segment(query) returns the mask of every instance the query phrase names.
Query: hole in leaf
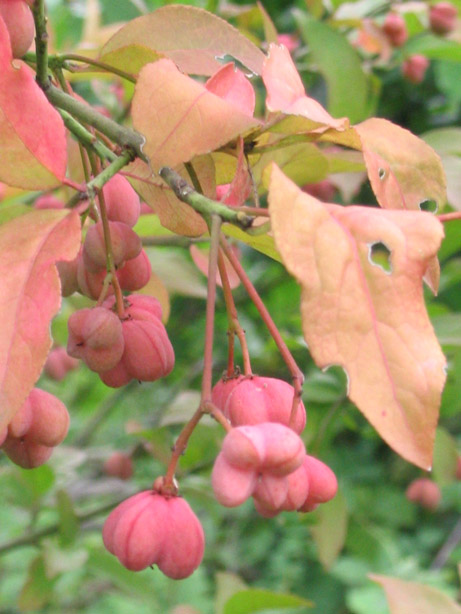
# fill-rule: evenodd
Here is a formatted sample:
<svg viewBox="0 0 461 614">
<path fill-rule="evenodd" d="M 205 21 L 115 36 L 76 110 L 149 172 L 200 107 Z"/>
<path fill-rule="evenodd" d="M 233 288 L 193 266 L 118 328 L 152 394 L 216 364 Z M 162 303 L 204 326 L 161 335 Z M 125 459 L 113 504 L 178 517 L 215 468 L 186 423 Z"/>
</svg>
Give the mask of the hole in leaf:
<svg viewBox="0 0 461 614">
<path fill-rule="evenodd" d="M 419 204 L 419 206 L 421 211 L 431 212 L 432 213 L 436 213 L 436 212 L 438 208 L 436 201 L 432 199 L 428 199 L 423 201 Z"/>
<path fill-rule="evenodd" d="M 372 265 L 377 266 L 389 274 L 392 272 L 391 256 L 391 252 L 383 242 L 377 242 L 369 245 L 369 260 Z"/>
<path fill-rule="evenodd" d="M 384 168 L 380 167 L 378 170 L 378 176 L 380 180 L 383 180 L 385 177 L 386 176 L 386 172 Z"/>
</svg>

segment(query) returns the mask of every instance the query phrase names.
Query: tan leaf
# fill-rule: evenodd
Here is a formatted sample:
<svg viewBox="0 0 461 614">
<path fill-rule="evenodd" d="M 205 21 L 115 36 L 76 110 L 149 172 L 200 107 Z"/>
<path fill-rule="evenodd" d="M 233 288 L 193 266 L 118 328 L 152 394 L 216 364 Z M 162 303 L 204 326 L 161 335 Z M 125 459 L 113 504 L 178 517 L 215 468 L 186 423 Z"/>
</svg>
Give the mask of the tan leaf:
<svg viewBox="0 0 461 614">
<path fill-rule="evenodd" d="M 159 175 L 154 174 L 148 165 L 138 159 L 127 167 L 124 173 L 141 197 L 153 210 L 159 217 L 161 224 L 166 228 L 177 234 L 189 236 L 200 236 L 208 230 L 206 224 L 201 216 L 188 205 L 179 200 Z M 192 164 L 205 195 L 215 199 L 216 193 L 214 164 L 210 156 L 201 156 L 194 160 Z M 191 179 L 184 166 L 181 165 L 175 169 L 191 184 Z"/>
<path fill-rule="evenodd" d="M 346 207 L 325 204 L 303 192 L 274 165 L 271 177 L 269 200 L 273 234 L 279 251 L 288 270 L 302 285 L 301 307 L 304 335 L 314 359 L 320 368 L 338 364 L 344 368 L 349 377 L 349 396 L 389 445 L 406 459 L 425 469 L 431 467 L 433 446 L 441 394 L 445 379 L 445 360 L 426 312 L 422 289 L 422 278 L 428 263 L 436 254 L 443 236 L 442 226 L 433 215 L 425 212 L 393 211 L 357 206 Z M 383 247 L 384 262 L 380 263 L 374 250 Z"/>
<path fill-rule="evenodd" d="M 260 74 L 265 56 L 258 47 L 226 21 L 200 8 L 189 6 L 176 5 L 163 7 L 131 21 L 119 30 L 108 42 L 102 50 L 101 59 L 106 62 L 106 56 L 110 57 L 113 64 L 125 69 L 122 55 L 118 57 L 116 52 L 127 50 L 133 45 L 157 52 L 170 58 L 183 72 L 202 75 L 211 75 L 221 68 L 218 57 L 231 56 L 238 60 L 255 74 Z"/>
<path fill-rule="evenodd" d="M 440 157 L 430 146 L 407 130 L 385 119 L 371 118 L 355 126 L 355 131 L 359 134 L 362 145 L 362 149 L 371 184 L 379 203 L 383 208 L 419 210 L 422 204 L 433 201 L 439 208 L 446 203 L 446 181 Z"/>
<path fill-rule="evenodd" d="M 157 171 L 162 166 L 173 166 L 191 160 L 194 156 L 207 153 L 223 145 L 252 128 L 260 124 L 259 120 L 253 118 L 241 112 L 237 107 L 208 90 L 201 84 L 180 72 L 171 60 L 163 59 L 147 65 L 141 70 L 132 103 L 132 114 L 134 127 L 147 139 L 143 151 L 149 158 L 153 169 Z"/>
<path fill-rule="evenodd" d="M 437 589 L 420 583 L 404 581 L 399 579 L 370 573 L 369 578 L 378 583 L 384 588 L 388 602 L 391 614 L 461 614 L 461 607 L 453 600 Z"/>
</svg>

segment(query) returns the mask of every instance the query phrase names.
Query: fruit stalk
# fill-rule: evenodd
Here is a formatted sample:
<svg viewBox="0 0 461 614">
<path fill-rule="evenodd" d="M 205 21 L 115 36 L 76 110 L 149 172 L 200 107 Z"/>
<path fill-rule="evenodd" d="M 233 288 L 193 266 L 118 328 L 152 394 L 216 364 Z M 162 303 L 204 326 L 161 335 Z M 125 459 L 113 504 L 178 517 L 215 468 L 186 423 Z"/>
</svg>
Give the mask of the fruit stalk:
<svg viewBox="0 0 461 614">
<path fill-rule="evenodd" d="M 274 340 L 280 353 L 292 376 L 294 391 L 295 389 L 290 421 L 291 427 L 294 423 L 302 392 L 302 388 L 304 380 L 304 376 L 293 357 L 268 311 L 252 283 L 246 274 L 238 259 L 230 248 L 223 234 L 220 241 L 221 247 L 234 269 L 259 313 L 267 328 Z"/>
</svg>

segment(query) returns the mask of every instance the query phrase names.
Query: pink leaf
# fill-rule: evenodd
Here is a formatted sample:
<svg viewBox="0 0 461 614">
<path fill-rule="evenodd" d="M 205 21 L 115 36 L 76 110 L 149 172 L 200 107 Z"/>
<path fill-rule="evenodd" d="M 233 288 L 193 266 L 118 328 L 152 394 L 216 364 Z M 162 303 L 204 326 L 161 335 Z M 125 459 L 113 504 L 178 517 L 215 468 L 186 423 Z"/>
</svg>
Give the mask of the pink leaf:
<svg viewBox="0 0 461 614">
<path fill-rule="evenodd" d="M 237 168 L 233 179 L 231 183 L 217 186 L 217 197 L 220 201 L 232 206 L 242 206 L 251 193 L 252 187 L 251 179 L 248 170 L 246 161 L 244 155 L 244 146 L 243 139 L 239 138 L 238 151 Z"/>
<path fill-rule="evenodd" d="M 206 89 L 232 104 L 243 113 L 249 116 L 253 116 L 255 107 L 255 93 L 253 87 L 248 79 L 244 76 L 242 72 L 235 68 L 234 64 L 230 62 L 217 71 L 205 84 Z"/>
<path fill-rule="evenodd" d="M 0 226 L 0 278 L 1 282 L 0 305 L 0 317 L 2 324 L 0 339 L 0 431 L 9 422 L 23 402 L 38 379 L 51 345 L 50 322 L 59 309 L 61 302 L 61 286 L 55 263 L 59 260 L 72 260 L 77 254 L 81 239 L 81 227 L 78 213 L 65 210 L 35 210 Z"/>
<path fill-rule="evenodd" d="M 263 66 L 262 76 L 267 92 L 266 105 L 269 111 L 305 117 L 313 122 L 312 129 L 316 131 L 332 128 L 339 130 L 346 130 L 349 126 L 348 118 L 335 119 L 315 100 L 307 96 L 301 79 L 288 50 L 283 46 L 271 44 L 269 50 L 269 54 Z"/>
<path fill-rule="evenodd" d="M 302 286 L 301 310 L 304 335 L 314 359 L 322 369 L 337 363 L 346 370 L 349 380 L 349 396 L 389 445 L 406 459 L 425 469 L 431 467 L 434 438 L 442 389 L 445 381 L 445 360 L 426 312 L 422 289 L 422 276 L 439 248 L 443 235 L 442 225 L 433 215 L 424 212 L 394 211 L 358 206 L 345 207 L 323 203 L 303 192 L 274 165 L 272 169 L 269 198 L 272 225 L 275 241 L 286 267 Z M 381 247 L 388 255 L 387 263 L 379 261 L 375 249 Z"/>
<path fill-rule="evenodd" d="M 171 60 L 163 59 L 143 67 L 139 76 L 132 105 L 133 126 L 145 137 L 144 151 L 150 159 L 153 169 L 157 170 L 163 166 L 172 166 L 191 160 L 194 156 L 210 152 L 234 139 L 241 134 L 259 125 L 259 121 L 243 113 L 232 104 L 210 92 L 201 84 L 180 72 Z"/>
<path fill-rule="evenodd" d="M 64 178 L 67 160 L 65 127 L 59 114 L 48 101 L 34 79 L 35 74 L 27 65 L 17 59 L 13 61 L 8 34 L 4 21 L 0 18 L 0 180 L 8 184 L 28 189 L 44 189 L 53 187 Z"/>
</svg>

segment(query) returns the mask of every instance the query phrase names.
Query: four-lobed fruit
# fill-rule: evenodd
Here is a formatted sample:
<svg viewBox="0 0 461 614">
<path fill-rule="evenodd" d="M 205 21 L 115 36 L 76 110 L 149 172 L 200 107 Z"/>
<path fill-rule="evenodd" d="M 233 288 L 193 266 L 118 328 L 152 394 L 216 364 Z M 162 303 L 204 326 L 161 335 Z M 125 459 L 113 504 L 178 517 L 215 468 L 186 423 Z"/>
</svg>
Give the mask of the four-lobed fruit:
<svg viewBox="0 0 461 614">
<path fill-rule="evenodd" d="M 149 489 L 130 497 L 113 510 L 105 522 L 103 530 L 103 539 L 105 547 L 120 560 L 125 567 L 133 571 L 139 571 L 149 566 L 156 564 L 163 573 L 172 579 L 182 579 L 192 574 L 200 563 L 203 557 L 205 540 L 203 530 L 199 520 L 185 500 L 177 496 L 168 497 Z"/>
<path fill-rule="evenodd" d="M 142 243 L 140 237 L 125 223 L 117 221 L 109 221 L 109 230 L 111 238 L 113 261 L 116 267 L 120 266 L 123 262 L 135 258 L 140 254 L 142 247 Z M 103 227 L 102 222 L 97 222 L 89 228 L 83 246 L 83 260 L 88 271 L 96 273 L 106 268 L 107 261 Z"/>
<path fill-rule="evenodd" d="M 69 426 L 69 415 L 64 404 L 53 395 L 38 388 L 33 388 L 29 395 L 8 426 L 7 434 L 2 444 L 2 448 L 9 458 L 21 467 L 28 469 L 38 467 L 48 460 L 52 453 L 54 447 L 63 441 L 67 434 Z"/>
<path fill-rule="evenodd" d="M 441 492 L 437 483 L 428 478 L 419 478 L 411 482 L 406 491 L 406 498 L 413 503 L 417 503 L 423 507 L 431 511 L 435 511 L 439 504 L 441 499 Z"/>
<path fill-rule="evenodd" d="M 401 68 L 404 78 L 410 82 L 414 84 L 419 84 L 424 80 L 426 72 L 429 66 L 429 60 L 424 56 L 419 54 L 415 54 L 408 57 L 403 63 Z"/>
<path fill-rule="evenodd" d="M 224 414 L 230 421 L 233 426 L 249 425 L 264 422 L 278 422 L 285 425 L 289 425 L 294 393 L 294 388 L 285 381 L 275 378 L 252 376 L 241 376 L 225 380 L 221 380 L 214 386 L 212 394 L 212 401 Z M 300 402 L 297 409 L 294 430 L 299 434 L 304 429 L 306 422 L 306 414 L 304 404 Z"/>
<path fill-rule="evenodd" d="M 104 201 L 106 208 L 108 220 L 120 222 L 132 227 L 136 224 L 139 218 L 141 210 L 141 206 L 139 197 L 126 178 L 120 174 L 116 174 L 103 186 Z"/>
<path fill-rule="evenodd" d="M 47 376 L 56 381 L 60 381 L 65 378 L 68 372 L 79 367 L 79 361 L 69 355 L 64 347 L 59 346 L 52 349 L 47 358 L 44 368 L 44 372 Z"/>
<path fill-rule="evenodd" d="M 174 351 L 165 328 L 161 320 L 162 312 L 159 301 L 153 297 L 137 295 L 130 295 L 125 299 L 128 306 L 125 312 L 125 319 L 121 322 L 124 342 L 124 349 L 122 357 L 112 369 L 99 373 L 103 382 L 112 387 L 121 387 L 133 379 L 141 381 L 154 381 L 169 374 L 174 367 Z M 111 297 L 103 303 L 105 308 L 111 309 L 115 302 L 115 298 Z"/>
<path fill-rule="evenodd" d="M 115 452 L 108 458 L 107 458 L 103 465 L 103 470 L 106 475 L 119 478 L 123 480 L 127 480 L 131 478 L 133 474 L 133 465 L 131 457 L 121 452 Z"/>
<path fill-rule="evenodd" d="M 408 32 L 405 20 L 400 14 L 390 12 L 387 15 L 381 28 L 391 44 L 395 47 L 400 47 L 408 40 Z"/>
<path fill-rule="evenodd" d="M 218 455 L 212 471 L 212 487 L 218 502 L 228 507 L 233 507 L 239 505 L 253 494 L 261 479 L 272 480 L 283 493 L 282 501 L 286 495 L 288 484 L 285 478 L 303 464 L 305 449 L 303 442 L 293 430 L 282 424 L 273 422 L 265 422 L 256 425 L 235 427 L 224 438 L 221 451 Z"/>
<path fill-rule="evenodd" d="M 68 328 L 69 334 L 68 338 L 67 351 L 70 356 L 82 359 L 91 370 L 98 372 L 108 371 L 117 365 L 124 353 L 124 336 L 122 330 L 122 324 L 118 316 L 112 311 L 105 307 L 84 308 L 71 315 L 68 321 Z"/>
<path fill-rule="evenodd" d="M 456 28 L 457 12 L 457 8 L 449 2 L 439 2 L 439 3 L 432 5 L 429 10 L 429 20 L 430 26 L 433 32 L 443 35 L 451 32 Z"/>
<path fill-rule="evenodd" d="M 29 6 L 24 0 L 2 0 L 0 3 L 0 16 L 4 21 L 8 30 L 13 57 L 20 58 L 26 53 L 32 44 L 35 33 L 35 28 L 33 16 Z"/>
</svg>

